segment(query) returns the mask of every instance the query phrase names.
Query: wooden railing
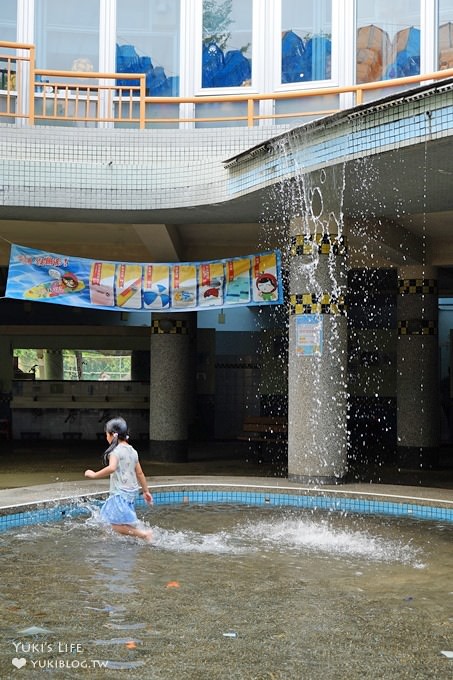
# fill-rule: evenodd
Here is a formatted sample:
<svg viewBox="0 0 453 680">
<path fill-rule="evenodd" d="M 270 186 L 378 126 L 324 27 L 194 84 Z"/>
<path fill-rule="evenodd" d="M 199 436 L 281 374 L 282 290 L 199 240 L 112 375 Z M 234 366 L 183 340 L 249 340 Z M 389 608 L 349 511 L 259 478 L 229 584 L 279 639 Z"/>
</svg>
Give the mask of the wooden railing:
<svg viewBox="0 0 453 680">
<path fill-rule="evenodd" d="M 197 123 L 245 123 L 251 128 L 261 120 L 312 119 L 338 112 L 340 108 L 319 108 L 315 110 L 303 110 L 303 104 L 311 100 L 347 94 L 353 95 L 348 107 L 362 104 L 366 93 L 371 91 L 404 90 L 416 85 L 453 77 L 453 69 L 449 69 L 402 78 L 338 87 L 328 87 L 260 94 L 253 93 L 183 97 L 152 97 L 146 95 L 146 74 L 88 72 L 41 69 L 35 67 L 35 45 L 0 41 L 0 121 L 9 122 L 19 119 L 30 125 L 46 121 L 50 124 L 111 125 L 130 125 L 143 129 L 151 125 L 174 125 Z M 301 100 L 301 111 L 259 114 L 259 103 L 267 100 L 276 103 L 285 100 Z M 194 116 L 205 104 L 231 104 L 242 103 L 244 111 L 235 115 Z"/>
<path fill-rule="evenodd" d="M 115 74 L 91 72 L 70 72 L 36 69 L 33 81 L 34 95 L 33 102 L 30 102 L 30 123 L 41 120 L 89 123 L 138 123 L 140 127 L 145 127 L 145 74 Z M 121 85 L 117 84 L 118 79 L 122 81 Z M 126 86 L 123 81 L 130 81 Z"/>
</svg>

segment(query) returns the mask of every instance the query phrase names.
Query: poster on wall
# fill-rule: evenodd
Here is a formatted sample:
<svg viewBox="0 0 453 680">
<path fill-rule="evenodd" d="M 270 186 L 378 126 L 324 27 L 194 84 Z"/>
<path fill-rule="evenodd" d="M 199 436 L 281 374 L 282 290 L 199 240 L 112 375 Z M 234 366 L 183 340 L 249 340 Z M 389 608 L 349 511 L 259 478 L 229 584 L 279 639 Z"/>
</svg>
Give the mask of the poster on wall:
<svg viewBox="0 0 453 680">
<path fill-rule="evenodd" d="M 137 263 L 104 261 L 73 257 L 12 244 L 5 297 L 9 298 L 87 308 L 121 311 L 190 311 L 210 309 L 217 307 L 233 307 L 253 305 L 279 304 L 283 302 L 283 295 L 281 279 L 281 256 L 278 250 L 223 260 L 187 263 Z"/>
<path fill-rule="evenodd" d="M 307 356 L 322 355 L 323 347 L 323 338 L 322 319 L 321 315 L 316 314 L 314 315 L 302 315 L 296 317 L 296 356 Z"/>
</svg>

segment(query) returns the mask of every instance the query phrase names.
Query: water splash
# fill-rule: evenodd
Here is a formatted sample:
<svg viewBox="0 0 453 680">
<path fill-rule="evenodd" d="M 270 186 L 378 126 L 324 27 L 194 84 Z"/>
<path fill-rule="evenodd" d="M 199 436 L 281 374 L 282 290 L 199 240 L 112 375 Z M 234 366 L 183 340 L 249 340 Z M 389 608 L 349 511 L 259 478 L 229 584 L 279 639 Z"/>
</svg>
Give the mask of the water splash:
<svg viewBox="0 0 453 680">
<path fill-rule="evenodd" d="M 414 567 L 424 566 L 419 560 L 420 550 L 403 539 L 388 538 L 377 534 L 368 529 L 356 529 L 353 518 L 342 518 L 346 526 L 338 526 L 328 519 L 313 519 L 308 516 L 279 515 L 263 519 L 246 518 L 227 530 L 206 534 L 189 530 L 176 530 L 153 527 L 155 547 L 166 550 L 187 553 L 206 553 L 220 555 L 238 555 L 270 550 L 280 552 L 294 552 L 302 554 L 319 553 L 337 557 L 346 557 L 361 558 L 371 562 L 396 562 Z M 279 511 L 272 510 L 272 514 Z"/>
<path fill-rule="evenodd" d="M 368 530 L 345 529 L 333 526 L 326 520 L 322 521 L 303 518 L 285 519 L 274 521 L 270 520 L 252 524 L 244 528 L 245 535 L 253 535 L 264 544 L 280 551 L 319 552 L 338 557 L 360 557 L 372 562 L 396 562 L 413 566 L 420 566 L 418 559 L 420 551 L 416 548 L 400 540 L 389 539 L 374 535 Z"/>
<path fill-rule="evenodd" d="M 261 511 L 238 509 L 243 517 L 227 528 L 211 532 L 161 525 L 155 511 L 148 511 L 144 519 L 147 527 L 151 525 L 153 532 L 153 542 L 151 548 L 140 541 L 111 532 L 103 532 L 104 540 L 99 544 L 99 521 L 96 516 L 88 518 L 69 519 L 64 524 L 32 526 L 29 532 L 22 532 L 14 536 L 14 540 L 34 541 L 53 539 L 54 549 L 64 545 L 69 534 L 79 531 L 85 533 L 84 540 L 88 541 L 88 552 L 86 562 L 102 565 L 102 573 L 108 572 L 114 574 L 109 581 L 109 588 L 116 592 L 123 592 L 123 580 L 132 567 L 137 555 L 135 546 L 146 549 L 153 548 L 174 553 L 238 556 L 262 552 L 297 553 L 301 555 L 316 554 L 338 557 L 362 558 L 370 562 L 386 563 L 395 562 L 417 568 L 425 566 L 421 560 L 421 550 L 404 537 L 387 537 L 385 528 L 391 525 L 387 521 L 382 525 L 383 531 L 377 531 L 375 527 L 370 528 L 361 516 L 329 515 L 320 514 L 315 517 L 307 513 L 281 511 L 272 508 L 271 515 L 263 517 Z M 118 553 L 114 546 L 119 543 L 129 544 L 132 551 Z M 90 554 L 90 533 L 98 549 L 94 555 Z M 180 524 L 180 510 L 173 515 L 172 523 Z M 196 506 L 188 508 L 190 512 L 204 512 Z M 228 513 L 235 512 L 235 507 L 229 507 Z M 199 519 L 193 518 L 199 524 Z M 227 510 L 221 509 L 222 514 Z"/>
<path fill-rule="evenodd" d="M 222 555 L 223 554 L 232 554 L 236 555 L 250 553 L 256 549 L 252 546 L 247 546 L 241 545 L 241 535 L 222 531 L 217 533 L 205 534 L 189 530 L 182 531 L 170 530 L 157 527 L 153 527 L 154 538 L 153 543 L 154 546 L 165 550 L 188 553 L 205 553 Z"/>
</svg>

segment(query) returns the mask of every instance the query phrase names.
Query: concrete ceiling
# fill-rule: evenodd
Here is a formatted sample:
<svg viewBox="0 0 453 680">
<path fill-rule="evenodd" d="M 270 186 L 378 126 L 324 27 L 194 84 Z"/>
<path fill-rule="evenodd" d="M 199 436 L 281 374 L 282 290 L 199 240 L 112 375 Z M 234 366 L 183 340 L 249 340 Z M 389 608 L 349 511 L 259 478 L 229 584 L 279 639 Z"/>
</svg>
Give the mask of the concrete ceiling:
<svg viewBox="0 0 453 680">
<path fill-rule="evenodd" d="M 9 258 L 9 242 L 47 250 L 58 253 L 88 258 L 136 261 L 167 262 L 228 257 L 256 251 L 259 241 L 259 225 L 255 223 L 233 223 L 228 221 L 219 223 L 151 223 L 117 222 L 93 222 L 53 221 L 50 213 L 47 220 L 0 220 L 0 264 L 7 265 Z M 106 219 L 105 215 L 99 215 L 100 219 Z M 152 219 L 154 215 L 148 215 L 148 219 Z M 211 210 L 211 219 L 215 216 Z"/>
<path fill-rule="evenodd" d="M 141 212 L 101 211 L 75 211 L 60 209 L 0 208 L 0 263 L 7 266 L 9 255 L 9 242 L 46 249 L 59 253 L 91 258 L 136 261 L 181 261 L 228 257 L 253 252 L 259 248 L 275 245 L 275 237 L 268 238 L 262 225 L 265 216 L 263 206 L 272 204 L 273 196 L 271 190 L 262 190 L 227 202 L 190 208 Z M 453 267 L 453 140 L 447 138 L 395 150 L 349 163 L 346 168 L 343 212 L 348 219 L 362 224 L 383 222 L 393 244 L 394 261 L 398 265 L 398 244 L 405 234 L 416 242 L 422 240 L 423 251 L 430 263 L 444 267 Z M 370 229 L 370 240 L 378 244 L 380 236 Z M 360 236 L 353 236 L 355 251 L 360 250 Z M 382 257 L 382 243 L 378 249 Z M 281 207 L 275 206 L 276 215 Z"/>
<path fill-rule="evenodd" d="M 393 224 L 396 231 L 405 232 L 412 241 L 416 250 L 421 245 L 426 263 L 447 267 L 453 266 L 453 139 L 447 138 L 395 150 L 370 158 L 365 158 L 350 164 L 347 169 L 344 213 L 357 221 L 378 220 Z M 381 235 L 385 242 L 385 232 Z"/>
</svg>

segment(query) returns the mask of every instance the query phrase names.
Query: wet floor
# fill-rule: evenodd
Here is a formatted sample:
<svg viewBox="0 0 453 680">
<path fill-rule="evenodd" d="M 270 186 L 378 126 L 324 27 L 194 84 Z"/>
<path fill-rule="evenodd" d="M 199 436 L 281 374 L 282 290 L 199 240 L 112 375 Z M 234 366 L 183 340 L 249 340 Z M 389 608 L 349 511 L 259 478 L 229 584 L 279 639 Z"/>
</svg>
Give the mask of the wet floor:
<svg viewBox="0 0 453 680">
<path fill-rule="evenodd" d="M 19 441 L 13 442 L 3 441 L 0 457 L 0 488 L 5 489 L 57 482 L 82 481 L 85 468 L 98 469 L 101 465 L 101 458 L 104 448 L 103 442 L 95 441 L 68 442 L 44 441 L 30 442 Z M 161 476 L 211 475 L 285 478 L 287 474 L 286 461 L 271 461 L 252 449 L 244 442 L 233 442 L 216 441 L 194 443 L 189 446 L 188 463 L 157 463 L 145 444 L 132 442 L 138 450 L 146 477 Z M 438 470 L 405 470 L 390 466 L 373 465 L 365 468 L 352 465 L 346 481 L 379 484 L 398 484 L 402 485 L 453 489 L 453 452 L 448 449 L 443 452 Z"/>
<path fill-rule="evenodd" d="M 98 469 L 102 466 L 101 459 L 105 447 L 103 442 L 92 442 L 64 443 L 52 441 L 41 442 L 4 442 L 3 452 L 0 456 L 0 488 L 5 489 L 57 482 L 80 481 L 84 480 L 83 471 L 88 468 Z M 220 475 L 262 477 L 286 477 L 286 467 L 279 463 L 271 463 L 249 449 L 246 443 L 226 442 L 201 443 L 190 446 L 188 463 L 164 463 L 153 460 L 152 453 L 138 443 L 131 442 L 138 450 L 142 466 L 147 477 L 159 476 Z"/>
</svg>

